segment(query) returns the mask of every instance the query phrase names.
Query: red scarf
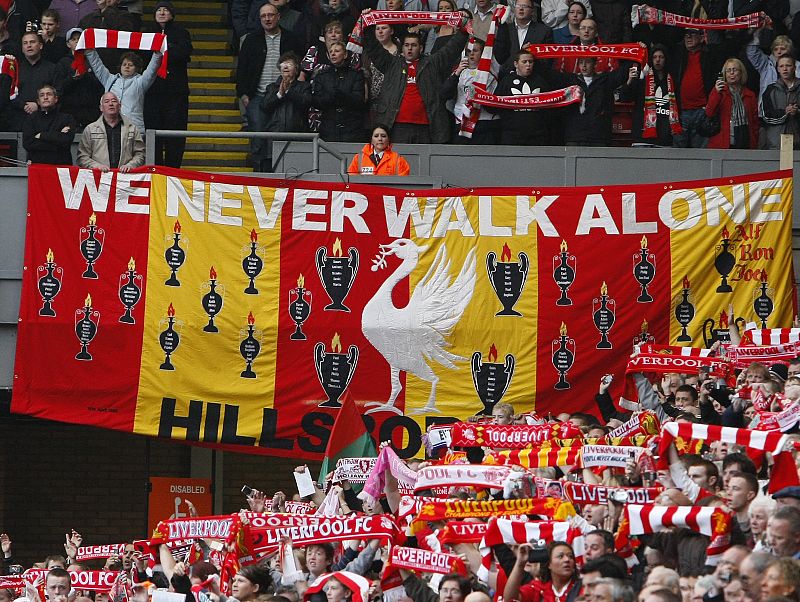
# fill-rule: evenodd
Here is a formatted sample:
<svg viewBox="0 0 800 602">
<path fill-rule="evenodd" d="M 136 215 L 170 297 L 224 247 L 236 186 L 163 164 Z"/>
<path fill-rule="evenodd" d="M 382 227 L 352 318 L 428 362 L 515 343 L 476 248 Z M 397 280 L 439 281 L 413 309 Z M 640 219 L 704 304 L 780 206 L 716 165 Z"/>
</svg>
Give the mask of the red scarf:
<svg viewBox="0 0 800 602">
<path fill-rule="evenodd" d="M 642 134 L 643 138 L 657 138 L 657 112 L 655 90 L 655 77 L 653 71 L 648 68 L 646 78 L 646 92 L 644 102 L 644 117 L 643 130 Z M 671 75 L 667 73 L 666 76 L 667 96 L 669 105 L 669 123 L 672 134 L 676 135 L 682 132 L 675 93 L 674 83 Z"/>
<path fill-rule="evenodd" d="M 19 72 L 17 60 L 15 57 L 11 56 L 0 55 L 0 74 L 7 75 L 10 77 L 11 81 L 9 98 L 12 100 L 16 98 L 19 91 L 18 87 L 19 81 Z"/>
<path fill-rule="evenodd" d="M 75 50 L 72 66 L 79 75 L 88 71 L 84 54 L 85 49 L 110 48 L 153 51 L 159 51 L 163 54 L 161 63 L 157 73 L 160 78 L 167 78 L 167 72 L 168 54 L 167 35 L 158 33 L 147 33 L 88 28 L 82 33 Z"/>
<path fill-rule="evenodd" d="M 555 438 L 565 439 L 575 437 L 582 437 L 582 430 L 568 422 L 564 423 L 533 425 L 510 425 L 459 423 L 452 424 L 451 437 L 451 446 L 456 447 L 481 447 L 522 449 Z"/>
<path fill-rule="evenodd" d="M 440 574 L 458 573 L 463 576 L 467 576 L 467 570 L 462 559 L 453 554 L 399 546 L 393 546 L 388 566 L 394 568 Z"/>
<path fill-rule="evenodd" d="M 773 328 L 771 329 L 765 329 L 747 330 L 743 333 L 741 344 L 768 345 L 773 345 L 800 342 L 800 328 Z"/>
<path fill-rule="evenodd" d="M 666 25 L 685 28 L 715 30 L 737 29 L 760 28 L 770 20 L 762 13 L 752 13 L 738 17 L 719 19 L 702 19 L 689 17 L 654 8 L 646 5 L 633 5 L 631 15 L 632 26 L 635 27 L 640 24 Z"/>
<path fill-rule="evenodd" d="M 499 96 L 481 91 L 476 91 L 472 99 L 474 103 L 487 106 L 511 109 L 532 108 L 542 109 L 563 107 L 583 100 L 583 92 L 580 86 L 574 85 L 562 89 L 546 92 L 522 95 Z"/>
<path fill-rule="evenodd" d="M 560 58 L 564 57 L 581 58 L 585 57 L 594 58 L 609 58 L 636 62 L 642 65 L 647 64 L 648 53 L 647 48 L 639 44 L 603 44 L 581 45 L 536 44 L 526 46 L 536 58 Z"/>
</svg>

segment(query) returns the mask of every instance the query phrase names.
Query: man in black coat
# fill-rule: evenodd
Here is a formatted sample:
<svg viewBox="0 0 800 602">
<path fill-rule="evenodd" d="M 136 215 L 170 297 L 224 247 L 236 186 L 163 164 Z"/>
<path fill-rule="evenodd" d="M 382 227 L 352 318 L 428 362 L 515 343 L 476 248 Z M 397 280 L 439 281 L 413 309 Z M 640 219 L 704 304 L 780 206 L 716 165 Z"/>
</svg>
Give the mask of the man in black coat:
<svg viewBox="0 0 800 602">
<path fill-rule="evenodd" d="M 32 163 L 39 163 L 59 165 L 72 165 L 71 145 L 77 128 L 77 124 L 71 115 L 60 112 L 58 108 L 58 98 L 55 88 L 50 85 L 46 85 L 39 89 L 37 102 L 39 110 L 27 116 L 23 131 L 23 145 L 28 154 L 28 160 Z"/>
<path fill-rule="evenodd" d="M 500 27 L 497 34 L 494 50 L 494 58 L 502 67 L 501 73 L 508 71 L 513 68 L 512 61 L 520 49 L 527 44 L 536 44 L 551 43 L 553 39 L 552 29 L 535 19 L 533 0 L 518 0 L 514 8 L 514 19 Z"/>
<path fill-rule="evenodd" d="M 42 39 L 37 32 L 26 32 L 22 37 L 22 56 L 19 61 L 19 93 L 12 103 L 15 113 L 13 126 L 15 131 L 22 131 L 26 114 L 30 115 L 38 110 L 38 92 L 45 84 L 51 84 L 59 94 L 63 87 L 63 75 L 60 69 L 54 64 L 42 58 L 41 54 L 43 47 Z"/>
<path fill-rule="evenodd" d="M 274 5 L 266 3 L 258 11 L 263 32 L 248 34 L 244 40 L 239 54 L 236 78 L 236 90 L 245 110 L 249 131 L 264 132 L 266 127 L 266 117 L 261 107 L 266 88 L 280 76 L 278 62 L 281 56 L 290 50 L 299 56 L 303 56 L 305 50 L 297 37 L 290 32 L 280 27 L 280 12 Z M 252 166 L 258 171 L 267 171 L 271 170 L 270 147 L 264 140 L 254 139 L 251 142 Z"/>
</svg>

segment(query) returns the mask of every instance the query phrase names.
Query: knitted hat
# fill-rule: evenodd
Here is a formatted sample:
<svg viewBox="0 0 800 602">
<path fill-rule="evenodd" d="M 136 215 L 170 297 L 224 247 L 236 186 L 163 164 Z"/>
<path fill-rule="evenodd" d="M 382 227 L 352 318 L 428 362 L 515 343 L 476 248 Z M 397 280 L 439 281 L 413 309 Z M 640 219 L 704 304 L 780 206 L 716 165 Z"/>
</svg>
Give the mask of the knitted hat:
<svg viewBox="0 0 800 602">
<path fill-rule="evenodd" d="M 316 593 L 322 592 L 329 579 L 334 578 L 341 583 L 352 592 L 352 602 L 368 602 L 369 581 L 362 576 L 348 571 L 339 571 L 332 573 L 324 574 L 317 578 L 311 586 L 309 586 L 304 595 L 304 600 L 309 600 L 312 595 Z"/>
<path fill-rule="evenodd" d="M 173 4 L 168 0 L 160 0 L 155 4 L 154 12 L 157 12 L 159 8 L 165 8 L 169 11 L 173 18 L 175 18 L 175 10 Z"/>
</svg>

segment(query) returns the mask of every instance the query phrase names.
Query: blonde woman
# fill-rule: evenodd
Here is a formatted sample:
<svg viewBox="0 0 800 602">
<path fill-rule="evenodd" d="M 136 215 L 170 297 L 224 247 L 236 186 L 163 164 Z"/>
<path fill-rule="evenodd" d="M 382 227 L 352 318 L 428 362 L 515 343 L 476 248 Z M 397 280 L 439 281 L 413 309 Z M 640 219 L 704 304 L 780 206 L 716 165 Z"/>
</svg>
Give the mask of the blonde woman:
<svg viewBox="0 0 800 602">
<path fill-rule="evenodd" d="M 726 149 L 724 148 L 753 149 L 757 148 L 759 127 L 757 100 L 754 93 L 746 87 L 747 75 L 744 65 L 739 59 L 731 58 L 725 62 L 722 72 L 710 94 L 706 108 L 706 116 L 711 117 L 720 116 L 720 131 L 709 139 L 708 148 Z"/>
</svg>

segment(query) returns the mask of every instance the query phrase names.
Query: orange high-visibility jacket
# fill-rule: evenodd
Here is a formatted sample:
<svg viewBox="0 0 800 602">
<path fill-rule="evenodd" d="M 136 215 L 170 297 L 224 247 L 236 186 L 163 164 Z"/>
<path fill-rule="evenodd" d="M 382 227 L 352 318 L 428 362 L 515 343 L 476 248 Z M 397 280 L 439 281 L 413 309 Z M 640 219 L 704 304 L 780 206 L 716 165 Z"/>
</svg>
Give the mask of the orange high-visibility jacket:
<svg viewBox="0 0 800 602">
<path fill-rule="evenodd" d="M 378 165 L 376 167 L 370 157 L 372 153 L 372 145 L 368 143 L 363 147 L 362 151 L 354 156 L 348 168 L 348 173 L 362 175 L 396 175 L 405 176 L 410 174 L 410 167 L 405 159 L 389 147 L 385 150 Z"/>
</svg>

